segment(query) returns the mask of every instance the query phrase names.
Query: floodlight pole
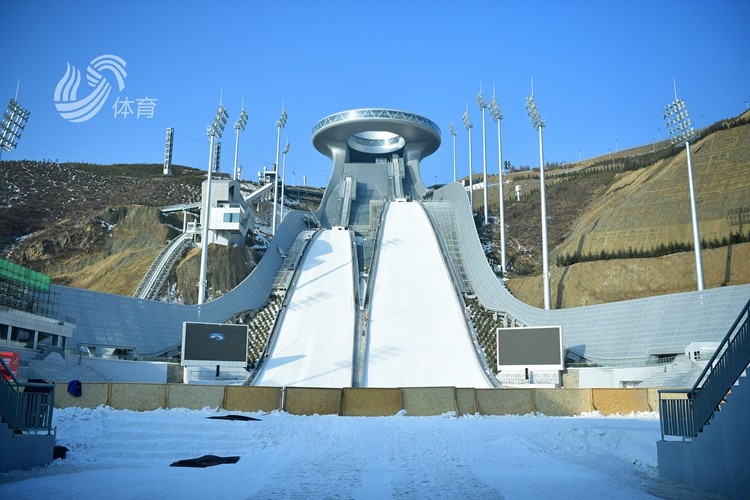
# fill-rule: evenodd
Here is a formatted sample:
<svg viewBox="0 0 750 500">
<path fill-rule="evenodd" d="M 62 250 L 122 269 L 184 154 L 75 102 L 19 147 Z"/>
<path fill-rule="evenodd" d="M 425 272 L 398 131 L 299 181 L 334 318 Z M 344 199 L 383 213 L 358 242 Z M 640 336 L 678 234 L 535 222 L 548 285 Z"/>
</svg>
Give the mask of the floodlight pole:
<svg viewBox="0 0 750 500">
<path fill-rule="evenodd" d="M 248 115 L 244 109 L 244 98 L 243 101 L 239 119 L 235 122 L 234 127 L 236 134 L 236 142 L 234 159 L 233 178 L 234 180 L 238 180 L 239 176 L 238 164 L 239 136 L 240 132 L 245 130 L 246 125 L 248 117 Z"/>
<path fill-rule="evenodd" d="M 284 128 L 287 118 L 287 114 L 284 108 L 284 104 L 282 102 L 282 112 L 280 118 L 276 121 L 277 133 L 276 158 L 274 165 L 274 197 L 272 221 L 272 236 L 275 236 L 277 211 L 278 185 L 278 171 L 280 148 L 280 133 L 282 128 Z"/>
<path fill-rule="evenodd" d="M 287 153 L 289 152 L 290 146 L 288 139 L 287 139 L 285 147 L 282 153 L 282 174 L 281 185 L 282 187 L 281 192 L 280 215 L 280 220 L 283 221 L 284 216 L 284 212 L 283 208 L 284 206 L 285 184 L 285 162 Z"/>
<path fill-rule="evenodd" d="M 678 98 L 676 88 L 676 82 L 674 82 L 674 88 L 675 100 L 666 107 L 663 114 L 672 144 L 676 145 L 684 143 L 686 151 L 688 173 L 689 191 L 691 210 L 693 239 L 696 273 L 697 290 L 702 291 L 704 287 L 701 252 L 699 228 L 690 147 L 690 141 L 696 137 L 684 100 Z"/>
<path fill-rule="evenodd" d="M 456 167 L 456 141 L 457 133 L 454 127 L 453 122 L 450 123 L 449 130 L 453 140 L 453 182 L 456 182 L 457 178 Z"/>
<path fill-rule="evenodd" d="M 482 91 L 480 82 L 480 91 L 476 98 L 476 102 L 482 116 L 482 140 L 483 162 L 483 175 L 484 187 L 483 192 L 484 214 L 484 225 L 489 224 L 488 215 L 488 191 L 487 170 L 486 147 L 485 109 L 487 108 L 487 105 L 483 99 Z"/>
<path fill-rule="evenodd" d="M 547 233 L 546 210 L 545 180 L 544 173 L 543 138 L 542 130 L 545 124 L 538 112 L 533 93 L 533 81 L 532 83 L 532 94 L 526 100 L 526 108 L 533 128 L 538 129 L 539 139 L 540 163 L 540 183 L 541 205 L 542 243 L 543 272 L 544 306 L 545 310 L 550 310 L 550 281 L 548 259 L 548 248 Z"/>
<path fill-rule="evenodd" d="M 0 121 L 0 159 L 3 150 L 9 152 L 14 150 L 28 119 L 30 112 L 22 107 L 17 101 L 18 91 L 17 87 L 16 99 L 10 98 L 8 106 Z"/>
<path fill-rule="evenodd" d="M 213 150 L 215 138 L 221 138 L 224 129 L 228 118 L 228 112 L 220 103 L 213 124 L 207 130 L 210 142 L 205 202 L 201 234 L 201 258 L 198 299 L 198 304 L 202 305 L 205 301 L 207 261 L 210 219 L 211 193 L 211 186 L 213 166 Z"/>
<path fill-rule="evenodd" d="M 469 197 L 471 213 L 473 219 L 473 176 L 472 153 L 472 149 L 471 132 L 473 125 L 470 120 L 468 113 L 468 104 L 467 104 L 465 113 L 463 115 L 463 121 L 464 125 L 468 132 L 468 145 L 469 153 L 468 151 L 469 169 Z"/>
<path fill-rule="evenodd" d="M 493 96 L 490 102 L 489 107 L 491 117 L 497 122 L 498 161 L 499 167 L 499 209 L 500 227 L 501 249 L 501 273 L 505 277 L 506 269 L 505 229 L 504 224 L 504 194 L 503 171 L 502 149 L 501 132 L 501 123 L 503 116 L 498 105 L 493 88 Z"/>
</svg>

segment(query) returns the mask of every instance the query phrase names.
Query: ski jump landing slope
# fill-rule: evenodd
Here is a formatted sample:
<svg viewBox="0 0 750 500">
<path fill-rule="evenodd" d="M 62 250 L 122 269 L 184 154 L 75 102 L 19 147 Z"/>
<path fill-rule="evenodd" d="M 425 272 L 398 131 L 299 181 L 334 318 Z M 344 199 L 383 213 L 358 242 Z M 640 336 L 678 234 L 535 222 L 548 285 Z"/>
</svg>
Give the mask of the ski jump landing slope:
<svg viewBox="0 0 750 500">
<path fill-rule="evenodd" d="M 458 299 L 431 225 L 423 209 L 417 202 L 393 202 L 388 205 L 375 272 L 367 337 L 368 351 L 364 385 L 368 387 L 404 387 L 449 386 L 482 388 L 491 386 L 484 375 L 468 331 L 463 309 Z"/>
<path fill-rule="evenodd" d="M 333 229 L 321 231 L 312 242 L 302 261 L 299 276 L 286 306 L 279 315 L 281 327 L 261 372 L 253 383 L 260 386 L 341 387 L 352 386 L 353 352 L 355 325 L 355 307 L 352 247 L 350 231 Z"/>
</svg>

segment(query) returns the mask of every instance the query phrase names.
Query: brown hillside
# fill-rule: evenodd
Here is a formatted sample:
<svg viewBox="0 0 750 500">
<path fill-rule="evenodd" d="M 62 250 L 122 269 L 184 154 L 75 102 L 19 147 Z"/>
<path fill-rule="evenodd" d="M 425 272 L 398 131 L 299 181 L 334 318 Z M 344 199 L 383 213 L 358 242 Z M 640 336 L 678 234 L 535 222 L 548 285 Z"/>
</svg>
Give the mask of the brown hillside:
<svg viewBox="0 0 750 500">
<path fill-rule="evenodd" d="M 549 170 L 547 177 L 547 208 L 553 305 L 566 307 L 696 289 L 693 252 L 654 258 L 613 259 L 617 253 L 627 254 L 632 250 L 652 251 L 661 245 L 692 245 L 692 229 L 685 149 L 663 144 L 663 150 L 652 146 L 622 151 L 618 156 L 587 160 L 582 168 Z M 718 249 L 702 251 L 705 287 L 750 283 L 748 256 L 743 245 L 734 244 L 734 255 L 727 264 L 727 245 L 732 239 L 746 241 L 750 231 L 750 112 L 740 117 L 715 124 L 691 149 L 701 239 Z M 506 249 L 510 279 L 508 285 L 520 299 L 541 306 L 541 232 L 538 172 L 522 172 L 505 176 Z M 499 224 L 495 218 L 489 227 L 483 227 L 483 194 L 479 190 L 474 197 L 477 226 L 484 241 L 492 243 L 487 256 L 492 264 L 499 262 Z M 556 257 L 572 255 L 600 255 L 603 251 L 608 260 L 580 263 L 564 268 L 555 267 Z M 490 214 L 497 214 L 497 186 L 488 191 Z M 516 202 L 513 187 L 521 184 L 524 193 L 533 193 Z M 563 282 L 561 300 L 557 296 L 560 278 Z M 731 272 L 726 277 L 728 264 Z"/>
</svg>

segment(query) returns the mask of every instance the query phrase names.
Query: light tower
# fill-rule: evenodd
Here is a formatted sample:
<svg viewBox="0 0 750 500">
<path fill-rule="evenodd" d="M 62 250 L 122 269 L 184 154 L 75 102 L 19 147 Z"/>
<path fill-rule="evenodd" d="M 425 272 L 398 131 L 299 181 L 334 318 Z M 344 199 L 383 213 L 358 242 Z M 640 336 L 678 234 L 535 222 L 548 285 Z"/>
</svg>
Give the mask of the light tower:
<svg viewBox="0 0 750 500">
<path fill-rule="evenodd" d="M 18 86 L 15 99 L 10 99 L 6 110 L 0 123 L 0 158 L 3 150 L 10 152 L 15 149 L 27 122 L 30 112 L 22 107 L 17 101 L 18 93 Z"/>
<path fill-rule="evenodd" d="M 462 118 L 464 125 L 468 132 L 468 147 L 469 151 L 468 155 L 469 163 L 469 182 L 470 204 L 470 208 L 473 216 L 473 210 L 474 206 L 473 199 L 473 174 L 472 155 L 471 132 L 473 125 L 470 120 L 468 112 L 468 105 L 467 103 L 466 110 L 464 113 Z"/>
<path fill-rule="evenodd" d="M 685 144 L 687 160 L 688 176 L 692 221 L 693 239 L 696 271 L 697 289 L 700 291 L 704 289 L 699 230 L 692 167 L 690 147 L 690 141 L 696 138 L 696 134 L 693 128 L 684 100 L 677 98 L 676 83 L 674 81 L 674 88 L 675 100 L 666 107 L 663 114 L 672 145 Z"/>
<path fill-rule="evenodd" d="M 501 112 L 495 96 L 494 87 L 493 88 L 493 95 L 489 105 L 490 117 L 497 122 L 498 159 L 499 171 L 499 210 L 500 226 L 501 248 L 501 271 L 504 277 L 506 270 L 505 232 L 504 221 L 504 197 L 503 174 L 502 146 L 501 135 L 501 123 L 503 116 Z"/>
<path fill-rule="evenodd" d="M 453 122 L 451 122 L 449 128 L 450 134 L 453 140 L 453 182 L 456 182 L 457 178 L 456 173 L 456 139 L 457 133 L 454 127 Z"/>
<path fill-rule="evenodd" d="M 483 99 L 482 91 L 480 82 L 480 89 L 476 98 L 476 102 L 482 117 L 482 141 L 483 163 L 483 175 L 484 187 L 483 192 L 484 214 L 484 225 L 488 225 L 488 191 L 487 170 L 486 147 L 485 109 L 487 108 L 487 105 Z"/>
<path fill-rule="evenodd" d="M 166 136 L 165 153 L 163 169 L 163 175 L 172 175 L 172 168 L 171 170 L 172 163 L 173 142 L 174 132 L 174 128 L 166 128 Z"/>
<path fill-rule="evenodd" d="M 213 124 L 207 128 L 207 133 L 210 139 L 209 159 L 206 189 L 205 203 L 203 208 L 204 214 L 202 226 L 201 245 L 201 261 L 199 282 L 198 305 L 203 304 L 205 300 L 207 259 L 209 234 L 210 216 L 210 203 L 211 194 L 212 166 L 214 142 L 215 138 L 221 138 L 228 119 L 228 111 L 220 104 L 217 110 Z"/>
<path fill-rule="evenodd" d="M 234 127 L 236 134 L 236 140 L 234 160 L 233 175 L 233 180 L 238 180 L 239 177 L 238 162 L 239 138 L 240 132 L 245 130 L 246 124 L 248 119 L 248 115 L 244 108 L 244 100 L 243 98 L 242 107 L 239 119 L 235 122 Z"/>
<path fill-rule="evenodd" d="M 284 204 L 285 188 L 285 161 L 287 153 L 289 152 L 290 146 L 288 139 L 287 139 L 285 147 L 282 153 L 282 163 L 281 186 L 282 186 L 281 191 L 280 216 L 280 220 L 283 221 L 284 216 L 284 212 L 283 208 Z"/>
<path fill-rule="evenodd" d="M 214 147 L 213 168 L 214 172 L 218 174 L 220 170 L 221 148 L 221 141 L 217 141 Z"/>
<path fill-rule="evenodd" d="M 547 234 L 546 211 L 544 164 L 542 128 L 546 125 L 539 113 L 536 104 L 533 92 L 533 79 L 532 81 L 532 93 L 526 100 L 526 108 L 531 124 L 534 129 L 538 129 L 539 139 L 540 163 L 540 182 L 541 204 L 542 244 L 544 303 L 544 309 L 550 310 L 550 281 L 548 261 L 548 249 Z"/>
<path fill-rule="evenodd" d="M 277 133 L 276 160 L 274 164 L 274 199 L 272 221 L 272 236 L 275 236 L 276 223 L 277 211 L 278 171 L 280 144 L 280 132 L 285 126 L 287 119 L 287 114 L 284 108 L 284 104 L 282 102 L 282 112 L 280 118 L 276 121 Z"/>
</svg>

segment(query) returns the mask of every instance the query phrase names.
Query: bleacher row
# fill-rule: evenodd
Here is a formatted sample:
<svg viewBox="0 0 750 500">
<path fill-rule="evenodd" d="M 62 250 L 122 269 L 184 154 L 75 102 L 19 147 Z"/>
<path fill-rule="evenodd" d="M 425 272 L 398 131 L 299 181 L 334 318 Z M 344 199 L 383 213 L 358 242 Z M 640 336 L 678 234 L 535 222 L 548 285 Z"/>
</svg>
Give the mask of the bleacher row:
<svg viewBox="0 0 750 500">
<path fill-rule="evenodd" d="M 283 298 L 279 296 L 271 296 L 266 304 L 260 309 L 254 312 L 250 312 L 243 315 L 238 322 L 247 324 L 249 328 L 248 337 L 248 363 L 254 366 L 264 353 L 277 316 L 282 304 Z"/>
</svg>

